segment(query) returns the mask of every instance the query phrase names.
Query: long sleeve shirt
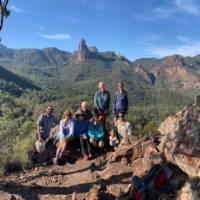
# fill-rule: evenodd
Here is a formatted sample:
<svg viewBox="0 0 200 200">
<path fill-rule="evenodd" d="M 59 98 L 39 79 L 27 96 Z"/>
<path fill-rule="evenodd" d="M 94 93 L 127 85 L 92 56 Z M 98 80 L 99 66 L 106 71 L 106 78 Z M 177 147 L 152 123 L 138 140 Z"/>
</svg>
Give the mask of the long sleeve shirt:
<svg viewBox="0 0 200 200">
<path fill-rule="evenodd" d="M 97 140 L 101 140 L 103 139 L 105 134 L 104 130 L 103 125 L 99 123 L 96 125 L 95 126 L 93 122 L 90 122 L 88 129 L 88 133 L 89 137 L 94 139 Z"/>
<path fill-rule="evenodd" d="M 68 138 L 73 136 L 74 134 L 74 120 L 70 119 L 72 120 L 67 121 L 67 123 L 64 119 L 60 121 L 59 135 L 60 134 L 64 134 L 63 135 Z"/>
<path fill-rule="evenodd" d="M 127 92 L 123 90 L 124 91 L 119 92 L 121 91 L 116 91 L 115 95 L 114 106 L 114 113 L 121 111 L 122 112 L 126 113 L 128 110 L 128 97 Z"/>
<path fill-rule="evenodd" d="M 109 109 L 110 103 L 110 94 L 109 92 L 105 90 L 104 92 L 98 91 L 95 93 L 94 100 L 94 102 L 95 108 L 103 112 L 107 111 Z"/>
<path fill-rule="evenodd" d="M 75 122 L 74 127 L 74 135 L 77 137 L 83 134 L 87 134 L 88 128 L 88 123 L 86 121 L 82 121 L 76 120 L 73 122 Z"/>
</svg>

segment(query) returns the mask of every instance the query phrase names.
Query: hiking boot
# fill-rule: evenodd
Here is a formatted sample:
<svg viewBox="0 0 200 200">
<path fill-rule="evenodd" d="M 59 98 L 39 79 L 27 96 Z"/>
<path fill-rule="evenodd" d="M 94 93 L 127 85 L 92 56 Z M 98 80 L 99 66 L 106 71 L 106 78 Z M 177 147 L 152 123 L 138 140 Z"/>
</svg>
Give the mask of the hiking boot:
<svg viewBox="0 0 200 200">
<path fill-rule="evenodd" d="M 84 154 L 83 155 L 84 160 L 88 160 L 88 156 L 86 153 Z"/>
</svg>

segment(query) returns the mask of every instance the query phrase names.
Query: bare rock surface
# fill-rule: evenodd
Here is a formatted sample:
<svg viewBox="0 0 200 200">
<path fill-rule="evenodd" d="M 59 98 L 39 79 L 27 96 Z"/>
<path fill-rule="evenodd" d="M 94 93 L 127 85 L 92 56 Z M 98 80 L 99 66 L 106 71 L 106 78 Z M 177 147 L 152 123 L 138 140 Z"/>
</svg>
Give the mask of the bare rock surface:
<svg viewBox="0 0 200 200">
<path fill-rule="evenodd" d="M 158 129 L 161 135 L 161 142 L 158 148 L 163 154 L 166 160 L 173 163 L 178 166 L 186 173 L 190 176 L 200 176 L 200 144 L 199 146 L 200 140 L 200 108 L 197 100 L 196 103 L 192 105 L 187 107 L 173 116 L 168 117 L 160 126 Z"/>
</svg>

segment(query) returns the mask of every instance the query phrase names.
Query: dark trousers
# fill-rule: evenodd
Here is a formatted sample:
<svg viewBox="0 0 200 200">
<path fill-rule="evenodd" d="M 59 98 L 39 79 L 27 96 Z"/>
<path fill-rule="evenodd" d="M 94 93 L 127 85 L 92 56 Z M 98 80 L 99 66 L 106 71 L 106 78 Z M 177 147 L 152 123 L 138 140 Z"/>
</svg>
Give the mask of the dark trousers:
<svg viewBox="0 0 200 200">
<path fill-rule="evenodd" d="M 88 139 L 86 139 L 80 138 L 80 142 L 81 150 L 82 154 L 91 153 L 91 147 L 89 142 Z"/>
</svg>

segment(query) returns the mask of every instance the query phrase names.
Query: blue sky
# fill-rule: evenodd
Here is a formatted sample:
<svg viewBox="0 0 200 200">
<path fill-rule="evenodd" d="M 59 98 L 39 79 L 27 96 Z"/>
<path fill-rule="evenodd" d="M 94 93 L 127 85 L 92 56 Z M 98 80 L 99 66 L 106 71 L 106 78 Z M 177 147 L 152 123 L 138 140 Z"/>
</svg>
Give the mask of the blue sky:
<svg viewBox="0 0 200 200">
<path fill-rule="evenodd" d="M 131 60 L 143 57 L 161 57 L 174 54 L 188 55 L 192 56 L 200 53 L 200 0 L 9 0 L 9 8 L 12 14 L 5 21 L 3 30 L 0 34 L 3 44 L 11 48 L 37 48 L 54 47 L 72 52 L 78 49 L 78 44 L 81 38 L 85 38 L 88 46 L 96 46 L 99 51 L 106 51 L 110 50 L 121 53 Z"/>
</svg>

